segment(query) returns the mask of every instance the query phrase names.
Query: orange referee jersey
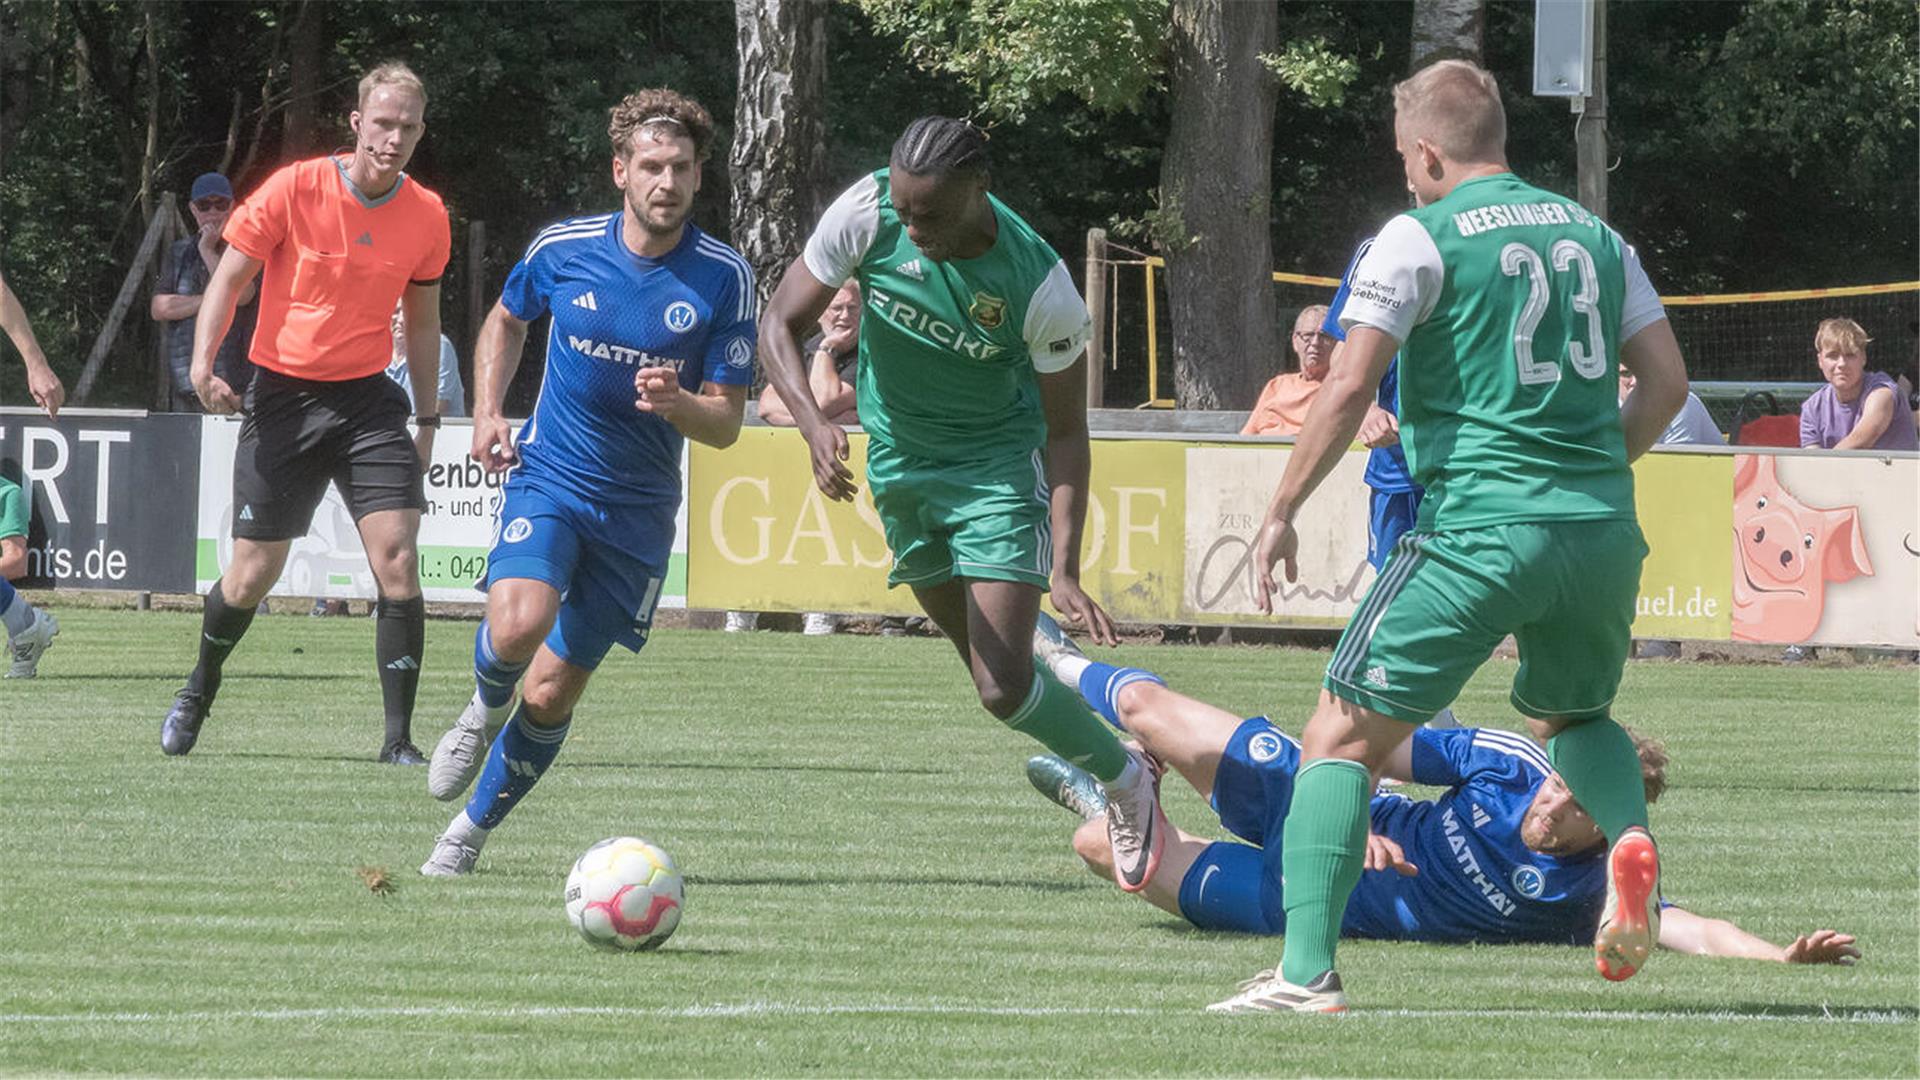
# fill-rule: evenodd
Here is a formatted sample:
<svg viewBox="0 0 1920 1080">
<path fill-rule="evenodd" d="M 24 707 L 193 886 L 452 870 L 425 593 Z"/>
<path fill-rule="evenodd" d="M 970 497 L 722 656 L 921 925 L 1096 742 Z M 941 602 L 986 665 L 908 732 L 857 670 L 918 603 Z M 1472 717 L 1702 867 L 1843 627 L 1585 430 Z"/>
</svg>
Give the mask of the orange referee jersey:
<svg viewBox="0 0 1920 1080">
<path fill-rule="evenodd" d="M 430 284 L 440 280 L 450 256 L 450 224 L 441 198 L 404 174 L 394 188 L 378 199 L 366 200 L 347 178 L 343 159 L 325 157 L 290 164 L 277 171 L 233 211 L 223 237 L 242 253 L 264 263 L 257 322 L 250 354 L 254 363 L 297 378 L 338 382 L 383 372 L 391 359 L 390 317 L 409 283 Z"/>
</svg>

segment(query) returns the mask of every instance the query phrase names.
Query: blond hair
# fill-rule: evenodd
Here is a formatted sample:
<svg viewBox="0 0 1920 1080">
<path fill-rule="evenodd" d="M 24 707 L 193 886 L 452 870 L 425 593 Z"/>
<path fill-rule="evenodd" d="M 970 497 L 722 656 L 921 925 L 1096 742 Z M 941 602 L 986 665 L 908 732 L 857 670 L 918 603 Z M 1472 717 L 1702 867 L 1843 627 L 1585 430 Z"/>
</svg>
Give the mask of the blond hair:
<svg viewBox="0 0 1920 1080">
<path fill-rule="evenodd" d="M 1650 804 L 1657 802 L 1666 789 L 1667 783 L 1666 772 L 1670 759 L 1663 743 L 1652 737 L 1644 735 L 1629 726 L 1621 725 L 1631 739 L 1640 764 L 1646 802 Z"/>
<path fill-rule="evenodd" d="M 1872 340 L 1861 325 L 1849 318 L 1837 317 L 1823 320 L 1816 329 L 1815 344 L 1816 353 L 1823 352 L 1831 345 L 1845 352 L 1858 353 L 1864 356 L 1867 346 Z"/>
<path fill-rule="evenodd" d="M 366 73 L 358 84 L 358 108 L 364 110 L 373 92 L 384 85 L 403 88 L 417 95 L 424 107 L 427 101 L 427 94 L 423 82 L 406 64 L 398 61 L 388 61 L 377 66 Z"/>
<path fill-rule="evenodd" d="M 608 133 L 614 155 L 624 160 L 634 152 L 633 138 L 641 128 L 659 125 L 676 135 L 686 136 L 693 142 L 696 161 L 704 162 L 708 158 L 713 132 L 713 122 L 709 113 L 699 102 L 666 88 L 648 88 L 631 93 L 610 109 Z"/>
<path fill-rule="evenodd" d="M 1396 117 L 1408 139 L 1424 139 L 1448 159 L 1460 163 L 1504 161 L 1507 125 L 1496 77 L 1481 67 L 1463 60 L 1440 60 L 1394 86 Z"/>
</svg>

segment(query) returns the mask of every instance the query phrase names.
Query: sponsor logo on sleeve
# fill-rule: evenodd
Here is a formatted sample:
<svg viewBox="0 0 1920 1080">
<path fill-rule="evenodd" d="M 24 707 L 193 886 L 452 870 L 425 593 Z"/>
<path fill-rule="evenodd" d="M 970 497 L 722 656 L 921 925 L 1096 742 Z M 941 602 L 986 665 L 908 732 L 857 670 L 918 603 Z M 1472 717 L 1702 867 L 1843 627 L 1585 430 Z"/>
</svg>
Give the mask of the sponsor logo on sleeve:
<svg viewBox="0 0 1920 1080">
<path fill-rule="evenodd" d="M 1348 303 L 1368 303 L 1391 310 L 1396 311 L 1404 306 L 1405 301 L 1398 297 L 1396 285 L 1374 278 L 1355 280 L 1348 296 Z"/>
<path fill-rule="evenodd" d="M 750 367 L 753 361 L 754 348 L 752 343 L 745 337 L 736 337 L 728 343 L 725 352 L 727 365 L 737 369 L 745 369 Z"/>
</svg>

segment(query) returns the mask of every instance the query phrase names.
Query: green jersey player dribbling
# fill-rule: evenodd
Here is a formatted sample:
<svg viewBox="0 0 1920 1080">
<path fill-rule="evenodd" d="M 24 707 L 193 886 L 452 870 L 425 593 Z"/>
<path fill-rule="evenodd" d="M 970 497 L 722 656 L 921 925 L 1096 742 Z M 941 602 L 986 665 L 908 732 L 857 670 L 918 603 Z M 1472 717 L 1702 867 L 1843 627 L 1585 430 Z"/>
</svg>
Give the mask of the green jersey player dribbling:
<svg viewBox="0 0 1920 1080">
<path fill-rule="evenodd" d="M 1687 394 L 1685 368 L 1663 309 L 1634 253 L 1611 228 L 1570 200 L 1519 181 L 1505 163 L 1505 116 L 1494 78 L 1471 63 L 1443 60 L 1395 87 L 1395 139 L 1417 207 L 1389 221 L 1357 267 L 1341 322 L 1349 333 L 1275 491 L 1254 555 L 1262 607 L 1270 603 L 1276 560 L 1295 578 L 1300 508 L 1350 444 L 1387 366 L 1399 351 L 1401 438 L 1414 479 L 1426 492 L 1414 529 L 1403 536 L 1337 645 L 1307 730 L 1284 835 L 1283 876 L 1287 934 L 1282 962 L 1213 1010 L 1339 1012 L 1347 1002 L 1332 960 L 1342 915 L 1362 871 L 1372 777 L 1415 728 L 1447 704 L 1508 633 L 1515 637 L 1521 661 L 1510 699 L 1546 744 L 1553 767 L 1609 840 L 1607 892 L 1595 936 L 1596 964 L 1608 979 L 1625 979 L 1643 964 L 1658 935 L 1658 864 L 1632 739 L 1609 715 L 1629 645 L 1645 543 L 1636 523 L 1630 462 L 1651 446 Z M 1617 404 L 1614 373 L 1622 363 L 1640 379 L 1634 394 Z"/>
<path fill-rule="evenodd" d="M 813 325 L 844 280 L 858 279 L 866 307 L 859 327 L 858 412 L 869 437 L 867 477 L 893 558 L 889 585 L 906 585 L 959 651 L 987 711 L 1097 776 L 1107 789 L 1116 881 L 1129 892 L 1143 889 L 1157 866 L 1164 830 L 1151 769 L 1067 689 L 1034 663 L 1030 645 L 1043 590 L 1068 619 L 1084 623 L 1095 641 L 1113 643 L 1112 623 L 1077 580 L 1089 471 L 1083 350 L 1091 330 L 1088 312 L 1058 255 L 1021 219 L 989 193 L 987 136 L 963 120 L 926 116 L 912 123 L 895 144 L 888 167 L 860 179 L 833 203 L 776 290 L 761 324 L 760 352 L 770 380 L 789 404 L 808 445 L 815 479 L 824 495 L 845 501 L 855 497 L 845 432 L 823 419 L 805 385 L 796 338 Z"/>
</svg>

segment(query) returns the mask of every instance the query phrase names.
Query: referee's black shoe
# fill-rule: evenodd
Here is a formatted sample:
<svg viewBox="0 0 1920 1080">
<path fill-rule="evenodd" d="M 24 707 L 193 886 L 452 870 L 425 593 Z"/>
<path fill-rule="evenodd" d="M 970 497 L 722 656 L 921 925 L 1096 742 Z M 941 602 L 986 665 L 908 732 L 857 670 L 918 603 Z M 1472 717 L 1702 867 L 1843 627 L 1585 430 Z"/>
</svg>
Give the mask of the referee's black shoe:
<svg viewBox="0 0 1920 1080">
<path fill-rule="evenodd" d="M 209 714 L 210 702 L 206 696 L 189 688 L 183 688 L 177 694 L 163 724 L 161 735 L 161 747 L 167 756 L 179 756 L 187 754 L 194 746 L 203 723 Z"/>
<path fill-rule="evenodd" d="M 389 743 L 383 748 L 379 756 L 379 763 L 412 766 L 422 766 L 427 764 L 427 760 L 416 746 L 406 739 L 400 739 Z"/>
</svg>

